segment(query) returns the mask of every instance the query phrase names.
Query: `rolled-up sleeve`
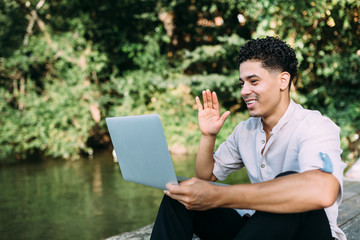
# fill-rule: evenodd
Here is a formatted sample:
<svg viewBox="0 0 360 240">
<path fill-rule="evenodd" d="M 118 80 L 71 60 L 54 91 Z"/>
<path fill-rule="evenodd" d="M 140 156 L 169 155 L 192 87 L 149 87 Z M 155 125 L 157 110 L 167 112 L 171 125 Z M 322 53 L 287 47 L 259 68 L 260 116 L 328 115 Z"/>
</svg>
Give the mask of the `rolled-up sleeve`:
<svg viewBox="0 0 360 240">
<path fill-rule="evenodd" d="M 338 201 L 341 201 L 343 185 L 343 174 L 346 164 L 341 159 L 341 155 L 342 151 L 340 145 L 340 129 L 329 119 L 324 117 L 318 118 L 315 116 L 310 120 L 303 123 L 309 126 L 300 129 L 306 129 L 306 131 L 301 135 L 302 137 L 299 142 L 299 153 L 298 157 L 299 161 L 300 172 L 303 172 L 311 170 L 320 169 L 324 171 L 331 172 L 338 180 L 341 187 L 338 197 Z"/>
</svg>

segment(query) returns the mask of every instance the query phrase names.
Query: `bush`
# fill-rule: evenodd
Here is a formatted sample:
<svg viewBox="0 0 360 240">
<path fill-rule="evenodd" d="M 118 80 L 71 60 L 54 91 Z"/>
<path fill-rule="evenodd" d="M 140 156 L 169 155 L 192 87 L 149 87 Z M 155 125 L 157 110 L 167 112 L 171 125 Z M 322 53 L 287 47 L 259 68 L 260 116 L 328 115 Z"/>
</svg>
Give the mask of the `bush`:
<svg viewBox="0 0 360 240">
<path fill-rule="evenodd" d="M 143 1 L 131 0 L 114 2 L 109 0 L 94 2 L 76 0 L 44 1 L 17 1 L 5 0 L 0 3 L 0 48 L 0 103 L 1 147 L 0 158 L 25 158 L 29 154 L 37 152 L 54 157 L 71 158 L 83 153 L 92 154 L 93 148 L 110 145 L 104 118 L 110 116 L 151 113 L 158 112 L 162 118 L 170 147 L 186 148 L 191 152 L 195 151 L 200 137 L 198 129 L 194 97 L 206 89 L 215 90 L 224 109 L 230 109 L 232 114 L 220 134 L 218 143 L 230 133 L 237 122 L 247 117 L 246 108 L 242 105 L 238 83 L 238 67 L 235 60 L 239 48 L 249 39 L 269 35 L 277 35 L 294 47 L 300 63 L 298 76 L 291 94 L 294 99 L 309 109 L 317 109 L 335 121 L 341 128 L 342 145 L 345 161 L 353 161 L 360 156 L 360 130 L 359 80 L 360 55 L 359 0 L 308 0 L 295 2 L 282 0 L 210 1 Z"/>
</svg>

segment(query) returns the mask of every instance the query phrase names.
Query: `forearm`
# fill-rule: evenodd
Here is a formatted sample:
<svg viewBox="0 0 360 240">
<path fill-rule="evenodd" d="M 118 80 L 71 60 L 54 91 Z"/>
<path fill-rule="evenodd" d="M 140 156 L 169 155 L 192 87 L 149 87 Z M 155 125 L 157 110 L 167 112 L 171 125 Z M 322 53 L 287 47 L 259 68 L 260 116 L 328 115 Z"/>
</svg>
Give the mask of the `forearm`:
<svg viewBox="0 0 360 240">
<path fill-rule="evenodd" d="M 196 159 L 196 176 L 197 178 L 209 181 L 215 181 L 216 179 L 213 174 L 214 162 L 213 154 L 216 138 L 216 136 L 210 135 L 211 136 L 206 135 L 202 135 L 200 142 L 199 148 Z"/>
<path fill-rule="evenodd" d="M 217 187 L 216 195 L 213 199 L 217 199 L 219 207 L 224 207 L 244 209 L 252 209 L 269 212 L 280 213 L 289 213 L 302 212 L 329 207 L 336 201 L 339 189 L 339 184 L 336 178 L 331 174 L 325 173 L 318 170 L 314 170 L 306 172 L 282 177 L 266 182 L 254 184 L 249 184 L 237 185 L 226 187 Z"/>
</svg>

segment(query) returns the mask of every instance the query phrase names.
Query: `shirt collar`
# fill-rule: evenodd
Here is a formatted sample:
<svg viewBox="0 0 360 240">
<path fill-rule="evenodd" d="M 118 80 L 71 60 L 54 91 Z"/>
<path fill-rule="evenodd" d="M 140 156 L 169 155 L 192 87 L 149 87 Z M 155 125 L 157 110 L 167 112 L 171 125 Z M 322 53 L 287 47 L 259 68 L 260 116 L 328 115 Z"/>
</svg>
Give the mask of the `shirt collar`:
<svg viewBox="0 0 360 240">
<path fill-rule="evenodd" d="M 290 119 L 292 117 L 294 110 L 295 112 L 296 106 L 297 104 L 291 99 L 290 98 L 290 102 L 288 107 L 286 111 L 282 117 L 280 119 L 276 125 L 275 125 L 270 133 L 272 135 L 276 134 L 283 126 L 287 124 L 287 123 Z M 260 116 L 258 119 L 260 126 L 261 126 L 260 131 L 264 132 L 261 118 Z"/>
<path fill-rule="evenodd" d="M 283 116 L 282 116 L 278 122 L 273 128 L 271 132 L 272 134 L 276 134 L 282 127 L 288 123 L 290 119 L 293 115 L 293 113 L 296 108 L 296 103 L 291 99 L 290 98 L 290 103 L 286 111 Z"/>
</svg>

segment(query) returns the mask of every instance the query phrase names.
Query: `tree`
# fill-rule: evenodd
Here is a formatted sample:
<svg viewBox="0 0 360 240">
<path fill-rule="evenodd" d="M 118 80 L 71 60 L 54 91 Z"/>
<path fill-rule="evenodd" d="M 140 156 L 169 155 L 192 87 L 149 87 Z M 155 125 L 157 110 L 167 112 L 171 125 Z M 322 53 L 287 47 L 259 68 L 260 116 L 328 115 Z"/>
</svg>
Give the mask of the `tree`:
<svg viewBox="0 0 360 240">
<path fill-rule="evenodd" d="M 307 0 L 298 2 L 261 0 L 192 1 L 160 0 L 141 1 L 137 0 L 106 1 L 61 0 L 57 1 L 35 0 L 3 0 L 0 4 L 0 59 L 0 103 L 1 147 L 0 158 L 14 157 L 23 158 L 36 151 L 49 156 L 68 158 L 84 153 L 91 154 L 94 148 L 110 145 L 104 120 L 105 116 L 148 113 L 156 111 L 165 118 L 165 130 L 171 134 L 170 145 L 180 143 L 192 150 L 198 139 L 196 119 L 193 115 L 193 97 L 206 87 L 217 91 L 224 107 L 231 110 L 237 119 L 224 127 L 222 139 L 244 115 L 245 109 L 241 101 L 236 58 L 239 47 L 249 39 L 269 35 L 278 36 L 293 46 L 300 61 L 298 77 L 292 90 L 292 96 L 308 108 L 318 109 L 334 120 L 342 129 L 342 141 L 346 159 L 351 161 L 359 157 L 360 111 L 359 100 L 360 28 L 359 2 L 354 0 Z M 183 134 L 183 127 L 187 125 L 187 133 Z"/>
</svg>

